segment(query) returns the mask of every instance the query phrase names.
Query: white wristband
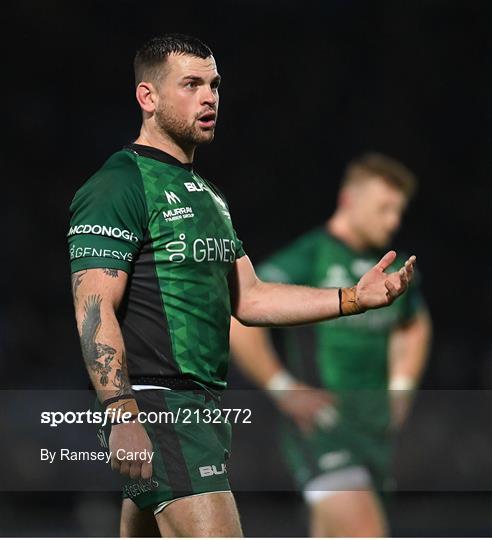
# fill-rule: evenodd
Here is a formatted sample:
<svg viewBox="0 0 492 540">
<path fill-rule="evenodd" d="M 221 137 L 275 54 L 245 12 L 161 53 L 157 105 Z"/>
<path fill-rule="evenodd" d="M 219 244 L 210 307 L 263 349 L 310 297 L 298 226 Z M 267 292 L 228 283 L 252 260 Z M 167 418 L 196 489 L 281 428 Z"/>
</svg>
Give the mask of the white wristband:
<svg viewBox="0 0 492 540">
<path fill-rule="evenodd" d="M 411 377 L 403 375 L 398 375 L 391 378 L 389 384 L 389 391 L 410 391 L 415 390 L 416 386 L 416 381 Z"/>
<path fill-rule="evenodd" d="M 296 383 L 296 379 L 286 370 L 280 370 L 271 377 L 268 381 L 265 387 L 265 391 L 269 393 L 274 398 L 278 397 L 278 392 L 283 391 L 291 390 Z"/>
</svg>

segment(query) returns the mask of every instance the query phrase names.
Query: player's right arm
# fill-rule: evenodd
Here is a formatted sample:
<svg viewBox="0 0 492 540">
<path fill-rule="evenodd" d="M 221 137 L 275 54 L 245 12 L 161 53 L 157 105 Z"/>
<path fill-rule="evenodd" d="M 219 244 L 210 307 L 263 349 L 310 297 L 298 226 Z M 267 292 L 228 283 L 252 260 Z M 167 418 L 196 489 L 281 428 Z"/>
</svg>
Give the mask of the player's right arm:
<svg viewBox="0 0 492 540">
<path fill-rule="evenodd" d="M 107 268 L 103 269 L 98 268 L 78 271 L 72 274 L 72 285 L 75 313 L 83 358 L 91 381 L 100 401 L 106 409 L 131 413 L 132 417 L 138 414 L 139 410 L 132 391 L 128 373 L 124 343 L 116 313 L 124 294 L 128 277 L 125 271 Z M 131 421 L 112 425 L 109 441 L 112 468 L 135 479 L 141 477 L 146 479 L 152 476 L 152 464 L 142 460 L 118 459 L 116 451 L 121 450 L 118 456 L 135 455 L 143 450 L 152 451 L 152 445 L 146 431 L 140 423 Z"/>
<path fill-rule="evenodd" d="M 122 299 L 126 286 L 127 276 L 125 272 L 114 269 L 103 269 L 99 268 L 82 270 L 72 274 L 72 289 L 77 326 L 84 361 L 93 386 L 101 402 L 121 396 L 131 395 L 131 387 L 128 377 L 123 339 L 116 316 L 116 312 Z"/>
<path fill-rule="evenodd" d="M 116 314 L 125 292 L 128 278 L 143 241 L 148 221 L 148 216 L 141 177 L 137 167 L 128 155 L 120 153 L 110 158 L 104 167 L 80 188 L 73 199 L 70 209 L 71 217 L 68 238 L 75 313 L 84 361 L 99 399 L 106 409 L 132 413 L 133 417 L 139 412 L 129 379 L 123 338 Z M 151 450 L 151 442 L 143 426 L 138 422 L 113 424 L 109 441 L 112 467 L 134 478 L 150 478 L 152 470 L 151 464 L 125 457 L 146 450 Z M 123 450 L 118 454 L 124 459 L 118 459 L 117 450 Z"/>
<path fill-rule="evenodd" d="M 235 363 L 248 379 L 255 383 L 258 387 L 268 392 L 279 409 L 294 420 L 301 430 L 308 432 L 312 430 L 316 422 L 322 422 L 322 411 L 329 407 L 332 400 L 330 395 L 326 391 L 310 387 L 297 380 L 285 369 L 272 344 L 268 329 L 259 327 L 246 327 L 234 318 L 231 318 L 231 325 L 230 338 L 231 350 Z"/>
</svg>

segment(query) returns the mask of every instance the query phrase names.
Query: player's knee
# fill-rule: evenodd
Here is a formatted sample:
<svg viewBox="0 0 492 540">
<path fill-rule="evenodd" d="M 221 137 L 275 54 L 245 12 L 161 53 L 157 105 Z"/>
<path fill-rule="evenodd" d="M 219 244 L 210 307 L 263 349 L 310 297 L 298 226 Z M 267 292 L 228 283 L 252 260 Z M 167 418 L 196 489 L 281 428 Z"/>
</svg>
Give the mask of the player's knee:
<svg viewBox="0 0 492 540">
<path fill-rule="evenodd" d="M 311 526 L 313 536 L 320 537 L 341 537 L 364 538 L 373 538 L 388 537 L 388 532 L 384 524 L 368 520 L 360 519 L 361 516 L 351 516 L 351 518 L 346 520 L 342 519 L 334 520 L 329 515 L 322 517 L 318 517 L 317 523 L 312 523 Z"/>
<path fill-rule="evenodd" d="M 209 492 L 181 498 L 167 502 L 165 507 L 158 511 L 155 515 L 159 528 L 164 536 L 191 537 L 243 537 L 238 510 L 231 492 Z"/>
<path fill-rule="evenodd" d="M 172 536 L 185 537 L 191 538 L 195 537 L 210 538 L 208 537 L 219 538 L 225 537 L 232 538 L 242 538 L 243 536 L 242 530 L 239 522 L 232 522 L 228 521 L 227 523 L 190 523 L 183 522 L 174 524 Z"/>
<path fill-rule="evenodd" d="M 354 530 L 349 532 L 346 536 L 359 537 L 364 537 L 379 538 L 388 536 L 388 532 L 384 524 L 380 523 L 360 523 Z"/>
<path fill-rule="evenodd" d="M 309 492 L 306 498 L 311 507 L 311 528 L 314 536 L 341 537 L 386 537 L 388 533 L 385 515 L 377 497 L 373 492 L 367 490 L 353 491 Z"/>
</svg>

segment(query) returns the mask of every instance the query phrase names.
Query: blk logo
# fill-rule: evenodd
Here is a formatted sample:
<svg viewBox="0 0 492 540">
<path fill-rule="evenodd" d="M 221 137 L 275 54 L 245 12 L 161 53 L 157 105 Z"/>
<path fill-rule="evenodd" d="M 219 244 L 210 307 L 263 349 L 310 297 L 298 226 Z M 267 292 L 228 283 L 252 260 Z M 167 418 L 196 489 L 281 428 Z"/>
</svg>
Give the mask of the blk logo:
<svg viewBox="0 0 492 540">
<path fill-rule="evenodd" d="M 205 187 L 202 182 L 196 181 L 196 183 L 194 182 L 184 182 L 184 184 L 186 188 L 189 192 L 201 192 L 205 191 Z"/>
<path fill-rule="evenodd" d="M 224 463 L 222 463 L 218 468 L 214 465 L 208 466 L 203 466 L 199 468 L 200 473 L 201 477 L 207 477 L 215 475 L 221 475 L 225 473 L 226 471 L 226 467 Z"/>
</svg>

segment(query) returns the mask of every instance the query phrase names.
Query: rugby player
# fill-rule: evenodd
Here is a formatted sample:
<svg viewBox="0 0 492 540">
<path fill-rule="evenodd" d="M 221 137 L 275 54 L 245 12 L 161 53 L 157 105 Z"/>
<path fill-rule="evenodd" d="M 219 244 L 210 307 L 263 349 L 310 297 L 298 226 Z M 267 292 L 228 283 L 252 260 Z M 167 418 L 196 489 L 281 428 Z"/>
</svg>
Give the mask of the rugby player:
<svg viewBox="0 0 492 540">
<path fill-rule="evenodd" d="M 401 425 L 410 405 L 411 391 L 416 388 L 427 358 L 431 331 L 430 317 L 414 280 L 407 293 L 389 308 L 300 329 L 282 329 L 285 359 L 273 346 L 266 329 L 245 327 L 234 320 L 231 329 L 231 347 L 238 365 L 261 387 L 267 389 L 290 421 L 283 424 L 281 439 L 286 461 L 310 508 L 310 527 L 312 535 L 325 537 L 386 536 L 388 532 L 385 515 L 376 492 L 389 488 L 391 448 L 389 433 L 391 402 L 393 425 Z M 343 179 L 335 213 L 321 226 L 301 236 L 266 260 L 256 270 L 261 280 L 322 287 L 344 287 L 359 279 L 376 261 L 399 227 L 403 212 L 415 188 L 414 175 L 395 159 L 371 152 L 349 163 Z M 327 405 L 335 398 L 335 410 Z M 392 265 L 401 263 L 397 258 Z"/>
<path fill-rule="evenodd" d="M 184 408 L 201 412 L 216 408 L 226 384 L 231 313 L 246 325 L 285 325 L 327 320 L 389 305 L 405 290 L 413 274 L 414 256 L 395 272 L 384 272 L 397 256 L 390 250 L 353 286 L 337 289 L 319 289 L 260 282 L 233 228 L 227 203 L 218 189 L 194 170 L 193 161 L 196 146 L 213 141 L 218 112 L 220 76 L 211 50 L 198 39 L 180 35 L 168 35 L 148 41 L 135 56 L 136 98 L 142 112 L 141 132 L 135 141 L 116 153 L 77 191 L 71 205 L 71 221 L 68 235 L 75 311 L 83 355 L 101 407 L 138 418 L 138 412 L 178 412 Z M 113 468 L 130 478 L 125 486 L 120 529 L 121 536 L 240 536 L 242 532 L 225 465 L 230 446 L 230 424 L 197 422 L 190 426 L 182 422 L 147 423 L 134 421 L 114 423 L 108 436 Z M 127 457 L 154 451 L 153 462 L 129 458 L 119 460 L 114 456 L 120 448 Z"/>
</svg>

